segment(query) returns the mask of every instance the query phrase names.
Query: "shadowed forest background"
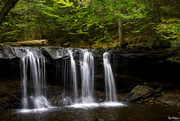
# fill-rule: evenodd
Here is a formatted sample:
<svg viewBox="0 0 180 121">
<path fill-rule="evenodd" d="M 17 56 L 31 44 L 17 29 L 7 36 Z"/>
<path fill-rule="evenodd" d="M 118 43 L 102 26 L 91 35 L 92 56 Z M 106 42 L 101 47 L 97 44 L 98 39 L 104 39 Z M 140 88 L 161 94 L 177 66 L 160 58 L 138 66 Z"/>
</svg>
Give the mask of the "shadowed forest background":
<svg viewBox="0 0 180 121">
<path fill-rule="evenodd" d="M 180 0 L 19 0 L 15 5 L 5 17 L 1 24 L 0 31 L 0 42 L 12 42 L 29 40 L 40 39 L 47 39 L 50 45 L 66 47 L 107 48 L 121 47 L 132 48 L 141 48 L 141 49 L 162 47 L 169 48 L 176 48 L 180 40 Z M 4 7 L 9 0 L 0 0 L 0 11 Z M 10 0 L 13 1 L 18 1 L 16 0 Z"/>
</svg>

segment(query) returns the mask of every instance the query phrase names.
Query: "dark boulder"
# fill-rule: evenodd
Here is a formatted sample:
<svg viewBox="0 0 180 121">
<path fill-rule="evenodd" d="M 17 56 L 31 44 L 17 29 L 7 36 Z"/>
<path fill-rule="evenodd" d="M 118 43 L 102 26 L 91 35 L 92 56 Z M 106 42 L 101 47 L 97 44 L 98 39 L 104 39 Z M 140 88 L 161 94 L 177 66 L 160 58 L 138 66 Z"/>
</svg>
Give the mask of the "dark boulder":
<svg viewBox="0 0 180 121">
<path fill-rule="evenodd" d="M 175 95 L 170 95 L 167 93 L 164 94 L 160 97 L 158 98 L 159 102 L 162 102 L 160 103 L 167 105 L 168 106 L 175 107 L 173 106 L 178 106 L 178 100 Z"/>
<path fill-rule="evenodd" d="M 127 94 L 123 100 L 126 102 L 131 102 L 139 100 L 139 99 L 148 97 L 153 94 L 153 90 L 154 92 L 153 88 L 152 88 L 147 85 L 143 85 L 145 84 L 141 85 L 138 85 L 134 88 L 132 90 L 128 95 Z"/>
<path fill-rule="evenodd" d="M 98 118 L 94 121 L 105 121 L 102 119 Z"/>
</svg>

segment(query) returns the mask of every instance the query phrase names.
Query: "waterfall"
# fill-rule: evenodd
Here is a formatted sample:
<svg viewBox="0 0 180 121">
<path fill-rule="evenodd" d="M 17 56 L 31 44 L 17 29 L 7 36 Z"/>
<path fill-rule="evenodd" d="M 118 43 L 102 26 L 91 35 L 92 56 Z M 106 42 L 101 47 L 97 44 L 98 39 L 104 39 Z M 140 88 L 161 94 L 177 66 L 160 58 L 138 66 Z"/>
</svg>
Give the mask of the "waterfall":
<svg viewBox="0 0 180 121">
<path fill-rule="evenodd" d="M 52 108 L 49 103 L 50 101 L 52 105 L 56 106 L 69 105 L 73 105 L 76 107 L 84 107 L 107 106 L 114 106 L 121 105 L 121 103 L 118 103 L 116 91 L 116 87 L 114 78 L 112 69 L 114 66 L 111 67 L 110 60 L 110 52 L 105 52 L 102 57 L 102 53 L 104 50 L 97 51 L 85 49 L 60 48 L 54 47 L 44 47 L 40 49 L 36 48 L 28 47 L 21 48 L 17 47 L 10 47 L 2 46 L 1 50 L 3 58 L 11 60 L 7 62 L 14 65 L 13 61 L 20 60 L 20 68 L 22 91 L 22 96 L 21 100 L 22 106 L 22 111 L 40 110 L 45 109 Z M 48 87 L 47 99 L 46 96 L 46 73 L 47 75 Z M 98 62 L 94 64 L 94 58 L 95 56 Z M 106 101 L 104 102 L 104 98 L 104 93 L 106 94 Z M 94 82 L 94 76 L 97 81 L 95 86 Z M 104 72 L 102 72 L 102 66 L 104 66 Z M 102 73 L 104 73 L 104 83 L 103 80 Z M 105 92 L 101 90 L 105 86 Z M 100 102 L 96 103 L 95 99 Z M 46 64 L 44 63 L 46 58 Z M 103 65 L 102 65 L 102 60 L 103 58 Z M 95 70 L 95 64 L 97 70 Z M 79 59 L 77 58 L 79 55 Z"/>
<path fill-rule="evenodd" d="M 81 79 L 82 83 L 81 81 L 82 89 L 82 103 L 93 103 L 94 101 L 94 93 L 93 95 L 94 91 L 94 58 L 92 54 L 86 49 L 81 49 L 80 54 L 80 65 Z"/>
<path fill-rule="evenodd" d="M 56 52 L 56 58 L 60 58 L 61 57 L 59 53 L 59 49 L 57 49 Z"/>
<path fill-rule="evenodd" d="M 68 67 L 69 64 L 67 60 L 65 58 L 62 62 L 63 67 L 62 65 L 62 73 L 63 71 L 62 75 L 63 81 L 64 90 L 63 95 L 65 95 L 66 91 L 66 89 L 70 88 L 68 87 L 69 85 L 68 86 L 69 75 L 68 77 L 69 73 L 69 65 Z"/>
<path fill-rule="evenodd" d="M 45 68 L 45 60 L 43 56 L 41 54 L 40 58 L 39 55 L 33 50 L 31 50 L 27 48 L 23 50 L 25 51 L 24 55 L 25 54 L 21 59 L 21 70 L 22 75 L 21 75 L 23 86 L 23 96 L 22 101 L 23 109 L 27 109 L 30 108 L 31 105 L 27 102 L 32 102 L 35 109 L 45 108 L 50 107 L 50 106 L 45 96 L 45 89 L 44 89 L 46 86 Z M 30 92 L 27 92 L 30 90 L 26 89 L 29 87 L 27 86 L 31 86 L 31 84 L 32 84 L 34 88 L 34 91 Z M 29 81 L 31 82 L 28 83 L 28 81 Z M 29 75 L 31 76 L 28 76 Z"/>
<path fill-rule="evenodd" d="M 21 75 L 23 86 L 23 96 L 22 101 L 23 109 L 27 109 L 28 107 L 28 103 L 27 98 L 28 100 L 27 95 L 27 69 L 26 62 L 27 64 L 26 60 L 27 61 L 24 57 L 21 59 L 22 70 L 21 68 L 22 72 L 22 77 Z"/>
<path fill-rule="evenodd" d="M 111 66 L 110 61 L 110 56 L 108 52 L 105 52 L 103 55 L 103 60 L 104 68 L 105 74 L 104 72 L 105 77 L 105 81 L 106 97 L 106 101 L 113 102 L 117 101 L 117 95 L 116 91 L 115 82 Z"/>
<path fill-rule="evenodd" d="M 77 79 L 76 75 L 77 77 L 76 68 L 76 64 L 74 59 L 72 50 L 68 50 L 68 52 L 70 56 L 71 70 L 71 78 L 73 82 L 73 87 L 74 99 L 76 100 L 78 97 L 77 84 Z"/>
</svg>

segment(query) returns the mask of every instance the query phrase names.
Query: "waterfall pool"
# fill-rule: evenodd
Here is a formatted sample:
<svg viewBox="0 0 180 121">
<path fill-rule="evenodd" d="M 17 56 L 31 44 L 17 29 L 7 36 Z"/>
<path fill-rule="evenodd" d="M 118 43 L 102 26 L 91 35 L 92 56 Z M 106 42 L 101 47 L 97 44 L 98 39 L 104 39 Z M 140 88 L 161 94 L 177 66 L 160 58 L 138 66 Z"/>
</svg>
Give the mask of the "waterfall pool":
<svg viewBox="0 0 180 121">
<path fill-rule="evenodd" d="M 166 107 L 162 105 L 153 105 L 133 104 L 127 104 L 129 105 L 109 106 L 102 105 L 100 106 L 90 106 L 89 108 L 81 107 L 65 106 L 67 107 L 52 108 L 41 110 L 24 111 L 20 110 L 12 110 L 0 111 L 0 120 L 2 121 L 6 121 L 10 120 L 15 121 L 27 121 L 31 120 L 36 121 L 97 121 L 148 121 L 168 121 L 178 119 L 180 119 L 180 115 L 178 114 L 180 111 L 180 107 Z"/>
</svg>

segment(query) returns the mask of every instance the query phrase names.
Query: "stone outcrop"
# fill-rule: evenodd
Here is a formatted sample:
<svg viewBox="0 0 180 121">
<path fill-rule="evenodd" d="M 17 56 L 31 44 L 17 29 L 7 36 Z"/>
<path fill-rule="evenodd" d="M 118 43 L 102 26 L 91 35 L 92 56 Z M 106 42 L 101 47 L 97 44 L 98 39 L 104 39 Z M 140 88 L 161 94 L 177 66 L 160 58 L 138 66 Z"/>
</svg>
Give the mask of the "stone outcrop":
<svg viewBox="0 0 180 121">
<path fill-rule="evenodd" d="M 134 88 L 132 90 L 126 97 L 125 95 L 124 101 L 131 102 L 146 98 L 152 95 L 154 90 L 153 88 L 149 87 L 150 86 L 143 84 L 145 85 L 138 85 Z"/>
<path fill-rule="evenodd" d="M 176 106 L 180 106 L 180 88 L 179 87 L 177 88 L 173 88 L 170 90 L 168 90 L 161 95 L 161 96 L 157 98 L 158 101 L 165 105 L 173 107 Z"/>
<path fill-rule="evenodd" d="M 152 104 L 156 103 L 160 103 L 170 105 L 175 105 L 169 103 L 171 98 L 162 98 L 161 96 L 166 93 L 164 92 L 168 87 L 168 89 L 179 84 L 179 72 L 176 70 L 180 68 L 180 64 L 176 63 L 166 62 L 167 56 L 162 54 L 163 53 L 148 52 L 136 50 L 111 50 L 111 63 L 116 83 L 117 93 L 125 93 L 130 92 L 124 99 L 124 101 L 132 102 L 136 102 L 136 101 L 152 103 Z M 64 72 L 63 67 L 66 63 L 69 67 L 69 57 L 67 54 L 67 48 L 49 47 L 41 47 L 37 48 L 27 47 L 25 48 L 32 49 L 38 53 L 42 52 L 42 54 L 45 58 L 46 62 L 46 72 L 47 86 L 59 86 L 59 85 L 63 86 L 64 81 L 62 73 Z M 4 46 L 0 46 L 0 82 L 4 80 L 21 80 L 20 77 L 20 59 L 23 55 L 24 51 L 23 50 L 24 47 L 14 47 L 8 46 L 2 45 Z M 95 62 L 95 69 L 94 73 L 95 81 L 95 90 L 100 92 L 104 92 L 104 79 L 103 56 L 103 52 L 110 50 L 96 49 L 90 49 L 93 54 Z M 59 105 L 68 104 L 71 102 L 66 98 L 61 95 L 62 90 L 58 90 L 55 96 L 49 96 L 48 99 L 55 105 Z M 79 53 L 80 49 L 75 48 L 73 51 L 74 58 L 76 62 L 78 79 L 79 81 L 81 80 L 80 75 L 80 70 Z M 99 98 L 97 95 L 99 102 L 104 101 L 104 95 L 99 92 Z M 72 85 L 72 83 L 70 80 L 67 80 L 68 85 Z M 175 106 L 176 105 L 179 105 L 179 100 L 176 100 Z M 56 101 L 65 98 L 67 100 Z M 72 86 L 71 87 L 67 90 L 72 90 Z M 147 82 L 147 84 L 142 84 L 143 82 Z M 79 82 L 79 87 L 81 86 Z M 58 56 L 56 52 L 58 52 Z"/>
<path fill-rule="evenodd" d="M 19 105 L 20 107 L 21 99 L 21 81 L 12 81 L 8 80 L 2 81 L 1 79 L 0 84 L 0 110 L 6 109 L 10 109 L 11 107 L 11 109 L 20 108 Z"/>
<path fill-rule="evenodd" d="M 168 106 L 174 107 L 175 106 L 180 106 L 180 92 L 179 94 L 180 90 L 179 87 L 175 87 L 171 89 L 164 89 L 161 87 L 160 87 L 156 89 L 151 88 L 153 87 L 149 87 L 146 83 L 144 84 L 138 85 L 132 89 L 132 91 L 125 96 L 123 100 L 125 102 L 136 102 L 140 103 L 157 104 L 162 104 Z"/>
</svg>

